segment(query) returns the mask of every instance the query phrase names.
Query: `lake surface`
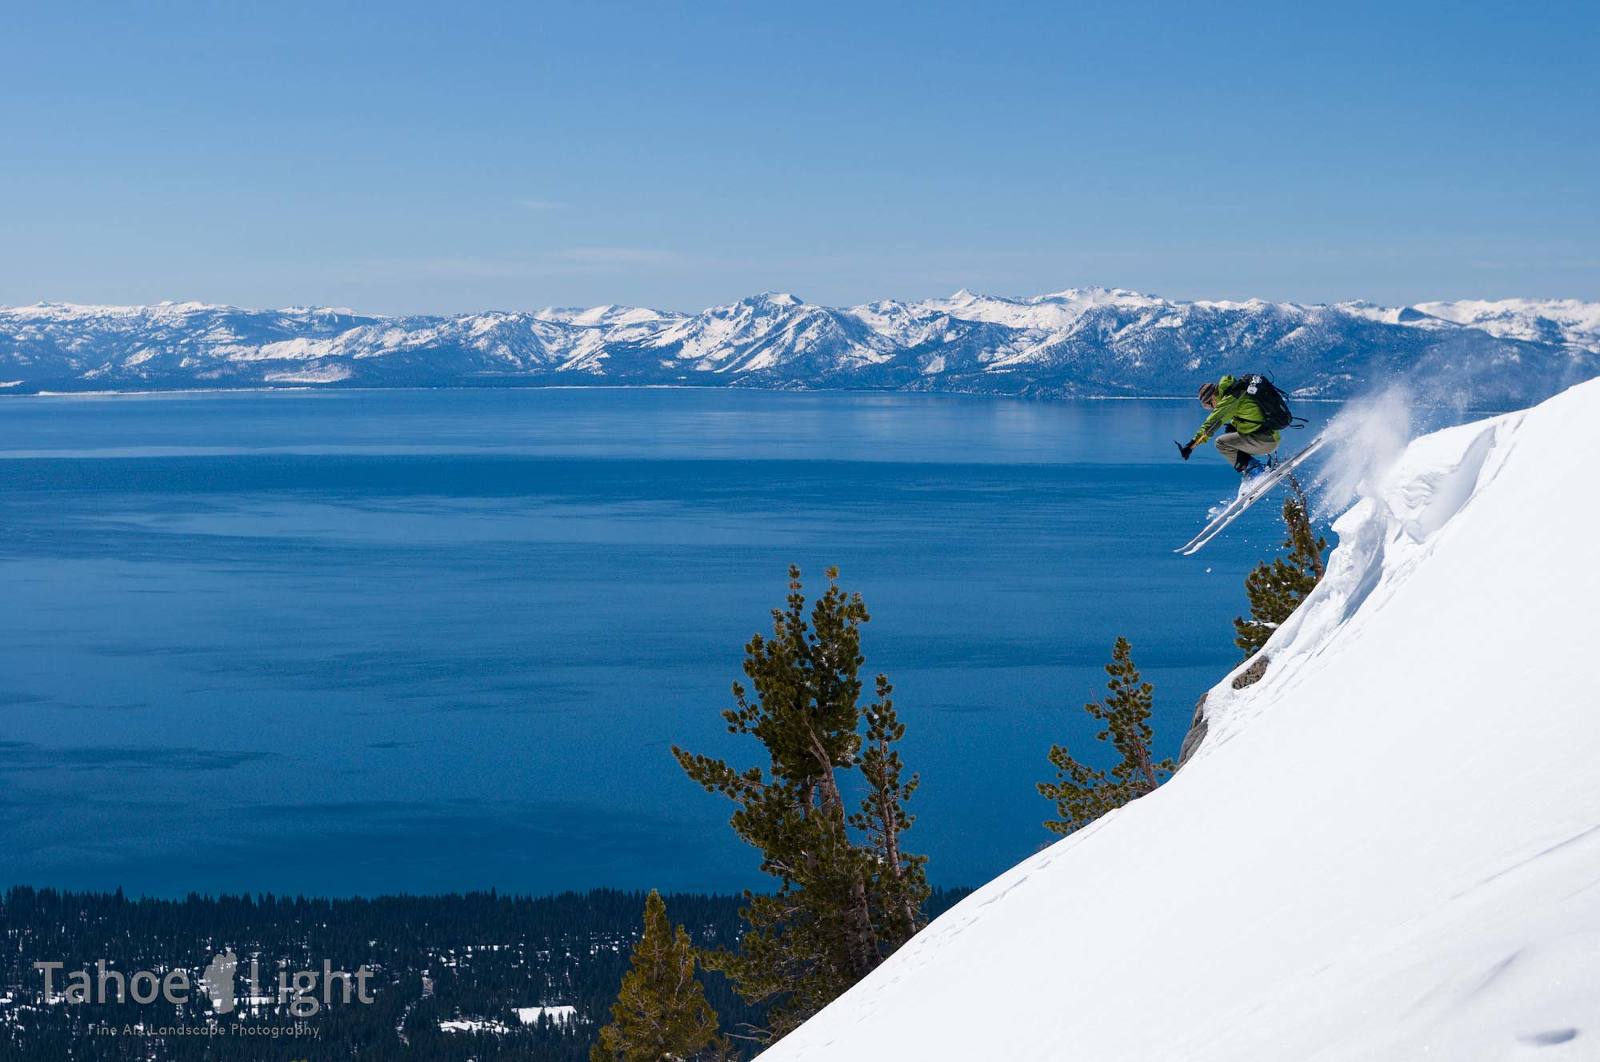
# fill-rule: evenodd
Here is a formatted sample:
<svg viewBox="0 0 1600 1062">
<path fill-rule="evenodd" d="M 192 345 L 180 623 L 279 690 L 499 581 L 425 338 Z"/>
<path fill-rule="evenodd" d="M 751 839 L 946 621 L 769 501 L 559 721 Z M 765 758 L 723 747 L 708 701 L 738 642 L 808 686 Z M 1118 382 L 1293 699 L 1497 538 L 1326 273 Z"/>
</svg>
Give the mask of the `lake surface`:
<svg viewBox="0 0 1600 1062">
<path fill-rule="evenodd" d="M 793 561 L 817 588 L 828 564 L 865 597 L 874 617 L 863 638 L 868 672 L 888 672 L 907 731 L 904 758 L 923 777 L 909 848 L 928 853 L 936 882 L 979 883 L 1051 840 L 1039 824 L 1053 809 L 1035 793 L 1052 740 L 1090 749 L 1093 729 L 1080 704 L 1101 694 L 1111 642 L 1123 633 L 1156 692 L 1159 751 L 1174 754 L 1197 697 L 1237 660 L 1230 621 L 1243 607 L 1242 576 L 1280 534 L 1275 505 L 1261 505 L 1196 559 L 1172 555 L 1235 478 L 1211 450 L 1180 463 L 1170 440 L 1187 437 L 1204 412 L 1192 401 L 1040 402 L 944 396 L 579 389 L 241 394 L 3 399 L 0 414 L 0 882 L 160 893 L 261 890 L 336 894 L 488 888 L 536 892 L 604 885 L 728 891 L 757 882 L 756 861 L 726 830 L 728 805 L 685 779 L 668 753 L 670 743 L 755 763 L 753 741 L 727 736 L 720 720 L 749 635 L 767 627 Z"/>
</svg>

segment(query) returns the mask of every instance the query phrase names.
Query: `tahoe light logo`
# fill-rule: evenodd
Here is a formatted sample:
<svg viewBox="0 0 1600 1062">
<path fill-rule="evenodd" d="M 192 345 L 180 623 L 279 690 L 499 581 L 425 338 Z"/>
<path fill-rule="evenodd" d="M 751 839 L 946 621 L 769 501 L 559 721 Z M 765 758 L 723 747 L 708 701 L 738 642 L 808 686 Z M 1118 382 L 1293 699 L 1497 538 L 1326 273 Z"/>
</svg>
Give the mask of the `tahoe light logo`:
<svg viewBox="0 0 1600 1062">
<path fill-rule="evenodd" d="M 242 1004 L 258 1006 L 273 1003 L 286 1006 L 291 1015 L 298 1018 L 312 1017 L 333 1002 L 370 1004 L 375 1001 L 367 981 L 374 972 L 363 964 L 354 971 L 336 970 L 325 959 L 320 970 L 279 970 L 269 993 L 263 981 L 259 960 L 253 959 L 248 964 L 244 996 L 238 995 L 239 959 L 231 950 L 214 955 L 198 979 L 198 987 L 204 992 L 215 1015 L 230 1015 Z M 152 1004 L 159 999 L 178 1006 L 188 1002 L 195 987 L 187 969 L 175 968 L 162 973 L 143 969 L 126 974 L 112 969 L 103 958 L 91 968 L 65 972 L 65 962 L 35 962 L 32 966 L 43 974 L 45 1000 L 72 1005 L 118 1003 Z"/>
</svg>

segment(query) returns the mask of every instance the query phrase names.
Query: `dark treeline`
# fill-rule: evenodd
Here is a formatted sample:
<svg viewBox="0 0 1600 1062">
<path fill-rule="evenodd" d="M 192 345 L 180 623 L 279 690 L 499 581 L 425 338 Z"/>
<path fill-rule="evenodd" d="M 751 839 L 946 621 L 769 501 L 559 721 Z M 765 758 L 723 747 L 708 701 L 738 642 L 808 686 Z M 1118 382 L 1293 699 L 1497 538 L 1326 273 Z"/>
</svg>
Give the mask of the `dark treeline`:
<svg viewBox="0 0 1600 1062">
<path fill-rule="evenodd" d="M 107 1059 L 465 1059 L 584 1060 L 618 990 L 639 926 L 646 893 L 607 889 L 537 898 L 486 893 L 341 899 L 229 896 L 167 900 L 17 887 L 0 897 L 0 1060 Z M 371 968 L 372 1004 L 335 1002 L 303 1018 L 276 1001 L 217 1016 L 198 982 L 214 955 L 229 950 L 239 957 L 238 995 L 248 996 L 247 963 L 258 958 L 267 995 L 275 991 L 277 971 Z M 73 1004 L 45 1001 L 39 962 L 63 962 L 54 987 L 59 995 L 64 976 L 102 961 L 118 972 L 186 970 L 195 986 L 186 1004 L 118 1002 Z M 684 925 L 699 948 L 737 947 L 741 932 L 738 895 L 671 894 L 665 897 L 674 921 Z M 722 975 L 704 974 L 706 995 L 725 1027 L 764 1024 L 765 1012 L 742 1001 Z M 575 1006 L 579 1021 L 524 1025 L 514 1010 L 538 1006 Z M 316 1035 L 273 1039 L 244 1031 L 290 1028 L 298 1020 Z M 951 906 L 966 890 L 936 890 L 928 904 L 930 916 Z M 212 1021 L 228 1027 L 229 1035 L 169 1034 L 174 1026 L 205 1029 Z M 444 1031 L 441 1021 L 481 1022 L 480 1031 Z"/>
</svg>

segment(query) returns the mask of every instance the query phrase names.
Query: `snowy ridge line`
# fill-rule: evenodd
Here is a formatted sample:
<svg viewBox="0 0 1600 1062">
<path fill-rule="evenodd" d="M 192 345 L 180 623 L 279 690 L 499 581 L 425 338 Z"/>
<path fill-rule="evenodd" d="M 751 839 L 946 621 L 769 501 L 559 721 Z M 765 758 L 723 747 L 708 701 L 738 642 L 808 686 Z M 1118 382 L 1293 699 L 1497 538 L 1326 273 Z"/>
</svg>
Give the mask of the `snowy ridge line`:
<svg viewBox="0 0 1600 1062">
<path fill-rule="evenodd" d="M 1336 522 L 1337 545 L 1322 583 L 1267 643 L 1262 679 L 1235 691 L 1231 674 L 1207 694 L 1208 737 L 1168 784 L 1023 862 L 959 903 L 863 981 L 769 1051 L 771 1062 L 868 1062 L 879 1058 L 1227 1062 L 1382 1062 L 1594 1059 L 1600 1037 L 1600 840 L 1600 653 L 1600 566 L 1590 563 L 1600 508 L 1592 467 L 1600 448 L 1600 381 L 1587 382 L 1531 409 L 1422 436 L 1369 477 L 1357 503 Z M 981 1005 L 986 1020 L 962 1020 Z"/>
<path fill-rule="evenodd" d="M 1080 288 L 1039 296 L 1009 299 L 961 291 L 946 299 L 886 300 L 842 309 L 811 304 L 789 294 L 769 292 L 692 314 L 615 306 L 430 316 L 368 316 L 343 308 L 250 309 L 193 302 L 127 307 L 44 304 L 0 309 L 0 378 L 13 383 L 6 391 L 160 390 L 291 385 L 323 387 L 472 386 L 573 382 L 852 389 L 938 390 L 980 393 L 1101 397 L 1192 393 L 1198 381 L 1246 367 L 1276 373 L 1302 398 L 1339 398 L 1399 374 L 1462 381 L 1446 398 L 1480 407 L 1508 409 L 1600 373 L 1600 305 L 1567 300 L 1432 303 L 1395 309 L 1359 302 L 1319 305 L 1246 301 L 1174 301 L 1120 289 Z"/>
<path fill-rule="evenodd" d="M 1363 497 L 1331 525 L 1338 547 L 1330 554 L 1325 579 L 1267 642 L 1261 652 L 1270 662 L 1260 681 L 1235 689 L 1233 683 L 1255 660 L 1244 661 L 1208 694 L 1204 707 L 1209 731 L 1195 758 L 1204 754 L 1205 745 L 1226 743 L 1229 735 L 1313 674 L 1341 632 L 1364 607 L 1380 608 L 1429 553 L 1435 537 L 1447 533 L 1452 523 L 1496 477 L 1512 447 L 1526 410 L 1435 432 L 1414 442 Z"/>
</svg>

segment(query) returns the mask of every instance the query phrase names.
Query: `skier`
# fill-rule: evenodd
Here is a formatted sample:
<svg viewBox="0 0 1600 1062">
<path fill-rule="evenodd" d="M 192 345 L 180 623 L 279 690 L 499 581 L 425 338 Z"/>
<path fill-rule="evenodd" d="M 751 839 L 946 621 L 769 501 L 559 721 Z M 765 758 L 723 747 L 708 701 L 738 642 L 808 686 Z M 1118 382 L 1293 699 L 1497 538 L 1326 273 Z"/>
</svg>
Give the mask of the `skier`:
<svg viewBox="0 0 1600 1062">
<path fill-rule="evenodd" d="M 1184 460 L 1188 460 L 1195 446 L 1205 442 L 1222 426 L 1226 430 L 1216 438 L 1215 447 L 1247 481 L 1261 474 L 1268 466 L 1259 458 L 1276 450 L 1281 441 L 1279 433 L 1273 425 L 1274 420 L 1286 420 L 1285 416 L 1272 416 L 1281 408 L 1287 413 L 1279 391 L 1261 376 L 1236 377 L 1225 375 L 1216 383 L 1204 383 L 1198 391 L 1199 402 L 1210 412 L 1188 444 L 1177 445 Z M 1264 412 L 1260 398 L 1272 407 L 1271 412 Z"/>
<path fill-rule="evenodd" d="M 1174 552 L 1187 556 L 1195 554 L 1286 477 L 1320 451 L 1329 439 L 1326 432 L 1320 433 L 1307 445 L 1282 461 L 1272 457 L 1270 466 L 1259 458 L 1271 454 L 1279 447 L 1281 430 L 1306 425 L 1304 419 L 1293 416 L 1285 396 L 1264 374 L 1249 373 L 1238 376 L 1224 376 L 1215 384 L 1207 383 L 1199 389 L 1199 400 L 1210 412 L 1188 444 L 1175 442 L 1183 458 L 1188 461 L 1195 446 L 1207 440 L 1224 424 L 1226 432 L 1216 439 L 1216 447 L 1241 475 L 1237 498 L 1211 513 L 1209 522 L 1195 537 Z"/>
</svg>

